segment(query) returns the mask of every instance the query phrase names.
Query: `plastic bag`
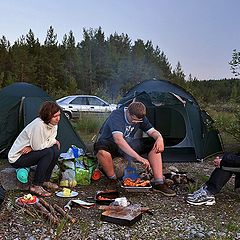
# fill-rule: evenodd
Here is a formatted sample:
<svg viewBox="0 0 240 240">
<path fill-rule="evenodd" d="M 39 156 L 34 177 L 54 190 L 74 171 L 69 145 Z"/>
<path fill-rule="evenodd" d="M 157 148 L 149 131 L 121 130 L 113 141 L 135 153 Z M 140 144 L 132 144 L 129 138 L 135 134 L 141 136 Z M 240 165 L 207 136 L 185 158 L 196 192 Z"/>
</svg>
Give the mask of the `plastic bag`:
<svg viewBox="0 0 240 240">
<path fill-rule="evenodd" d="M 68 160 L 67 161 L 63 161 L 63 163 L 62 163 L 64 168 L 66 169 L 70 169 L 75 170 L 75 166 L 74 161 Z"/>
<path fill-rule="evenodd" d="M 76 176 L 75 170 L 71 169 L 67 169 L 63 172 L 62 173 L 62 178 L 60 182 L 60 186 L 65 187 L 75 187 L 77 185 Z"/>
<path fill-rule="evenodd" d="M 96 159 L 86 156 L 83 156 L 82 160 L 84 165 L 85 169 L 88 169 L 92 177 L 93 172 L 96 168 L 97 167 L 97 163 Z"/>
<path fill-rule="evenodd" d="M 53 182 L 58 182 L 61 176 L 61 172 L 59 166 L 57 165 L 55 165 L 52 172 L 51 177 L 50 181 L 51 180 Z"/>
<path fill-rule="evenodd" d="M 62 180 L 75 180 L 75 174 L 76 176 L 75 171 L 76 170 L 71 169 L 67 169 L 63 172 L 62 173 Z"/>
<path fill-rule="evenodd" d="M 75 175 L 76 180 L 79 185 L 89 185 L 91 182 L 91 174 L 89 170 L 80 168 L 76 168 L 75 170 L 76 172 L 76 177 Z"/>
</svg>

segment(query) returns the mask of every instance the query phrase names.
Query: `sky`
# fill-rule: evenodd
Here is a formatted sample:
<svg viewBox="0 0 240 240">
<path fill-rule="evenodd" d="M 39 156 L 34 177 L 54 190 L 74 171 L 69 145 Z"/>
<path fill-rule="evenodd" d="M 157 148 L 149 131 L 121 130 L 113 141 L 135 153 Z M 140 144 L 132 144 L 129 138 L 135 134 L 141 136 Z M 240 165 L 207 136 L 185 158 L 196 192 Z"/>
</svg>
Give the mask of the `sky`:
<svg viewBox="0 0 240 240">
<path fill-rule="evenodd" d="M 240 50 L 240 33 L 239 29 L 240 19 L 239 8 L 240 10 L 240 0 L 117 0 L 42 0 L 38 1 L 34 0 L 2 0 L 0 3 L 0 39 L 3 35 L 10 41 L 11 45 L 20 37 L 27 34 L 31 28 L 36 38 L 43 44 L 47 31 L 51 25 L 58 37 L 58 41 L 62 43 L 63 35 L 68 34 L 71 29 L 77 42 L 82 42 L 83 29 L 96 29 L 101 27 L 105 35 L 106 39 L 112 34 L 126 34 L 131 38 L 133 45 L 136 40 L 140 39 L 145 42 L 149 40 L 152 41 L 154 47 L 158 46 L 165 54 L 174 70 L 179 61 L 187 79 L 190 74 L 200 80 L 231 78 L 235 77 L 231 72 L 229 63 L 232 57 L 233 49 Z"/>
</svg>

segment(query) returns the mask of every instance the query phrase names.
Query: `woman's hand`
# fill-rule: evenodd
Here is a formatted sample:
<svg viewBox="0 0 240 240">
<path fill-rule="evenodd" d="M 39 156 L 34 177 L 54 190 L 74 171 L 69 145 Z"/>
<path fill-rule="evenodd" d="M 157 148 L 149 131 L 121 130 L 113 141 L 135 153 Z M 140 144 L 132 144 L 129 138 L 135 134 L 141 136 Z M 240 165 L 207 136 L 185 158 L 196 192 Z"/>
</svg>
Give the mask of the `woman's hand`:
<svg viewBox="0 0 240 240">
<path fill-rule="evenodd" d="M 56 142 L 57 145 L 59 150 L 60 150 L 60 143 L 57 139 Z"/>
<path fill-rule="evenodd" d="M 25 147 L 21 150 L 22 155 L 23 154 L 27 154 L 32 151 L 32 148 L 29 146 L 27 146 Z"/>
</svg>

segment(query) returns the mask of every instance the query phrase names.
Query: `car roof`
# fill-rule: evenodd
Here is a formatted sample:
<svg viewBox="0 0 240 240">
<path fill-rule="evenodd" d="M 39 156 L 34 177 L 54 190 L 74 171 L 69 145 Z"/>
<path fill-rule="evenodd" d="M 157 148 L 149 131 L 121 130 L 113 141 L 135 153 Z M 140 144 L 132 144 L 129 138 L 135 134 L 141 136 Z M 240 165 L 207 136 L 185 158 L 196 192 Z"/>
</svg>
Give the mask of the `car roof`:
<svg viewBox="0 0 240 240">
<path fill-rule="evenodd" d="M 69 95 L 67 96 L 66 96 L 56 100 L 57 102 L 64 101 L 68 101 L 68 102 L 72 100 L 73 98 L 78 97 L 92 97 L 97 98 L 106 103 L 108 103 L 108 102 L 99 97 L 95 95 Z"/>
</svg>

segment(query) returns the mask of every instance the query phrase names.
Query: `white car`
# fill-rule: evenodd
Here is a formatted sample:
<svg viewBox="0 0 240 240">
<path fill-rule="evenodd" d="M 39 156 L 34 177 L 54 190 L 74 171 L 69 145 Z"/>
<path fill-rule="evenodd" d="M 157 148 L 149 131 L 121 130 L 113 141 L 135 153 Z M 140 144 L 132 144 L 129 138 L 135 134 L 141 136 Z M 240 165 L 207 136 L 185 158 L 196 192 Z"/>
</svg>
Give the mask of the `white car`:
<svg viewBox="0 0 240 240">
<path fill-rule="evenodd" d="M 102 99 L 96 96 L 92 95 L 74 95 L 70 96 L 67 96 L 56 100 L 57 103 L 62 109 L 68 119 L 74 118 L 78 118 L 79 117 L 81 112 L 110 112 L 116 109 L 117 105 L 115 104 L 110 104 Z"/>
</svg>

